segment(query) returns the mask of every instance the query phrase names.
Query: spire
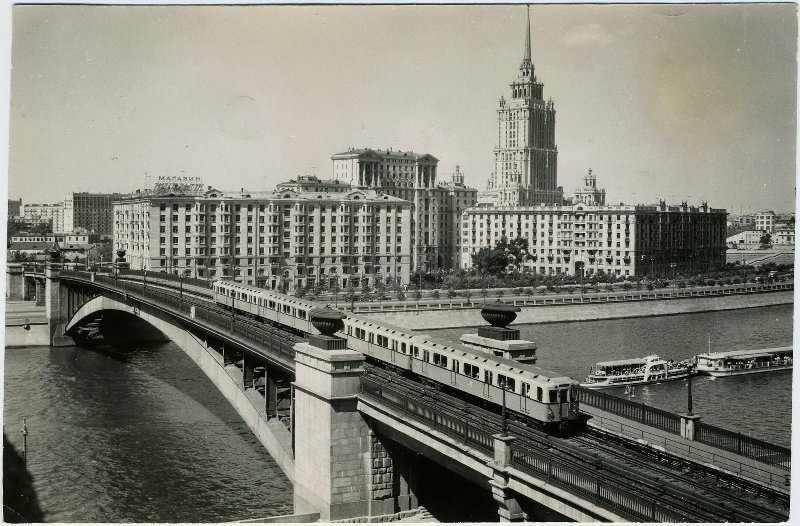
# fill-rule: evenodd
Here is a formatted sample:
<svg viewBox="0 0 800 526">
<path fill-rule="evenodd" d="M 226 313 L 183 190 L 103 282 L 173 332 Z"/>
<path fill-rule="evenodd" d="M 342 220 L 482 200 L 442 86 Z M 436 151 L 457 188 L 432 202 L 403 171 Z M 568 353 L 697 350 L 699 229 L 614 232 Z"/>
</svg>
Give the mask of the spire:
<svg viewBox="0 0 800 526">
<path fill-rule="evenodd" d="M 529 4 L 527 7 L 527 28 L 525 45 L 524 52 L 523 64 L 531 62 L 531 32 L 530 23 Z"/>
</svg>

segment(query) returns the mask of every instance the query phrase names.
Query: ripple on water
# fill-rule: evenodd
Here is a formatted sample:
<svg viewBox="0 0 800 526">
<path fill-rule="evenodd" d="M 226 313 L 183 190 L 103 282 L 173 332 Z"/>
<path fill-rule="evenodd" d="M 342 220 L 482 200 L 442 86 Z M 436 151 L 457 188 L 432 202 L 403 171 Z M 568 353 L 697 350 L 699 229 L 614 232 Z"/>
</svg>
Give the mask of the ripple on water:
<svg viewBox="0 0 800 526">
<path fill-rule="evenodd" d="M 95 352 L 73 348 L 50 349 L 45 347 L 6 350 L 4 422 L 6 435 L 21 450 L 21 418 L 27 417 L 29 464 L 39 499 L 48 521 L 67 522 L 215 522 L 291 513 L 292 491 L 289 482 L 231 407 L 198 368 L 175 345 L 165 344 L 137 350 L 122 360 Z"/>
</svg>

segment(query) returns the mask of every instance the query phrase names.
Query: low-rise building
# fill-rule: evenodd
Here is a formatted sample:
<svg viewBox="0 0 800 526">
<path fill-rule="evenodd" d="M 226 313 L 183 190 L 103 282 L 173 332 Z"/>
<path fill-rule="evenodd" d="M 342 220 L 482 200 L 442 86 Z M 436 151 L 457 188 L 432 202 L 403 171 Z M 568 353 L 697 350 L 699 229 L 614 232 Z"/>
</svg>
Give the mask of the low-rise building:
<svg viewBox="0 0 800 526">
<path fill-rule="evenodd" d="M 523 207 L 513 206 L 481 206 L 464 211 L 462 218 L 462 268 L 472 267 L 472 257 L 485 247 L 494 247 L 503 237 L 510 241 L 520 236 L 528 241 L 530 258 L 522 264 L 522 271 L 552 274 L 562 273 L 586 277 L 600 272 L 620 276 L 654 274 L 669 275 L 676 272 L 713 269 L 725 264 L 726 210 L 710 208 L 705 202 L 699 207 L 688 206 L 685 202 L 678 206 L 668 206 L 663 201 L 656 205 L 623 205 L 605 206 L 580 203 L 572 205 Z"/>
<path fill-rule="evenodd" d="M 771 242 L 773 245 L 788 246 L 794 246 L 795 242 L 795 232 L 793 226 L 784 226 L 786 227 L 777 228 L 772 234 L 771 238 Z"/>
<path fill-rule="evenodd" d="M 352 188 L 339 192 L 309 191 L 308 185 L 314 183 L 320 191 L 328 182 L 308 181 L 283 183 L 273 192 L 223 192 L 209 187 L 205 192 L 165 193 L 141 192 L 116 201 L 114 205 L 114 248 L 124 248 L 132 269 L 146 269 L 207 278 L 233 278 L 249 284 L 291 292 L 318 282 L 345 288 L 366 282 L 372 285 L 377 280 L 408 282 L 411 268 L 411 207 L 409 202 L 373 190 Z"/>
<path fill-rule="evenodd" d="M 760 230 L 765 232 L 772 233 L 774 229 L 775 225 L 776 216 L 775 212 L 770 210 L 760 211 L 755 214 L 755 226 L 756 230 Z"/>
</svg>

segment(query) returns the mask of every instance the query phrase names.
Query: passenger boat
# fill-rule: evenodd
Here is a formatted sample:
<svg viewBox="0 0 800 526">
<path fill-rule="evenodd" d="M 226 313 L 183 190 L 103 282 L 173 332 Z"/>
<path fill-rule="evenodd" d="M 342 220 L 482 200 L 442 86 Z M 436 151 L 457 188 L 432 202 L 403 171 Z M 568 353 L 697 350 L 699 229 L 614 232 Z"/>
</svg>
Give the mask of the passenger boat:
<svg viewBox="0 0 800 526">
<path fill-rule="evenodd" d="M 793 347 L 780 347 L 765 349 L 755 350 L 720 352 L 709 352 L 695 356 L 696 364 L 696 369 L 698 373 L 721 377 L 761 372 L 791 369 L 793 360 Z"/>
<path fill-rule="evenodd" d="M 675 380 L 687 377 L 692 367 L 691 363 L 687 361 L 676 362 L 671 360 L 664 360 L 655 355 L 651 355 L 644 358 L 630 359 L 602 362 L 595 364 L 585 382 L 580 384 L 582 388 L 597 389 L 646 384 Z"/>
</svg>

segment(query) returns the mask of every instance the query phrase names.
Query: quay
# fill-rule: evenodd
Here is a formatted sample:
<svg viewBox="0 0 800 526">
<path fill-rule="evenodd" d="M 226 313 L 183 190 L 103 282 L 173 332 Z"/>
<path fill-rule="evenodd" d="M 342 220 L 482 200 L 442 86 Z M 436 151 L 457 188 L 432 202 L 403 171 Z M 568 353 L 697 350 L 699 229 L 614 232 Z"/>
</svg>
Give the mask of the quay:
<svg viewBox="0 0 800 526">
<path fill-rule="evenodd" d="M 742 309 L 789 304 L 794 303 L 793 282 L 774 284 L 749 284 L 745 286 L 701 287 L 696 290 L 670 290 L 580 294 L 565 294 L 529 297 L 519 296 L 497 298 L 522 308 L 516 321 L 521 324 L 558 323 L 569 321 L 583 321 L 656 316 Z M 486 301 L 472 297 L 472 301 L 462 300 L 427 300 L 416 303 L 406 302 L 399 304 L 390 302 L 348 305 L 342 302 L 344 308 L 390 324 L 413 327 L 417 330 L 429 330 L 475 326 L 475 311 Z M 432 315 L 447 310 L 446 316 Z M 498 297 L 488 293 L 490 300 Z"/>
<path fill-rule="evenodd" d="M 701 423 L 696 415 L 676 415 L 579 389 L 581 411 L 590 416 L 586 429 L 566 438 L 543 433 L 515 420 L 508 421 L 501 396 L 484 394 L 484 404 L 383 367 L 374 351 L 388 352 L 392 347 L 382 334 L 412 333 L 410 329 L 382 324 L 378 319 L 357 317 L 370 334 L 354 333 L 351 337 L 333 322 L 350 316 L 332 309 L 266 291 L 281 308 L 264 312 L 269 322 L 214 302 L 210 291 L 188 295 L 177 277 L 160 275 L 158 284 L 120 269 L 111 275 L 63 269 L 55 262 L 30 278 L 41 280 L 46 295 L 46 319 L 51 346 L 69 345 L 80 339 L 80 327 L 95 323 L 104 336 L 134 339 L 169 338 L 193 359 L 240 414 L 294 485 L 294 519 L 365 520 L 390 517 L 425 507 L 426 499 L 457 498 L 422 484 L 435 465 L 483 490 L 496 507 L 498 521 L 736 522 L 740 521 L 779 522 L 787 520 L 790 450 Z M 312 315 L 315 331 L 296 325 L 309 312 L 327 311 L 331 321 Z M 747 500 L 737 496 L 741 486 L 757 488 L 760 496 Z M 699 478 L 710 472 L 720 481 L 711 492 Z M 516 330 L 487 328 L 483 334 L 509 334 Z M 500 353 L 509 345 L 499 338 L 495 345 Z M 451 344 L 462 353 L 482 352 Z M 506 389 L 499 390 L 506 408 Z"/>
</svg>

